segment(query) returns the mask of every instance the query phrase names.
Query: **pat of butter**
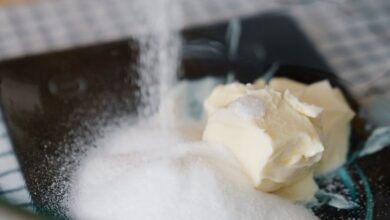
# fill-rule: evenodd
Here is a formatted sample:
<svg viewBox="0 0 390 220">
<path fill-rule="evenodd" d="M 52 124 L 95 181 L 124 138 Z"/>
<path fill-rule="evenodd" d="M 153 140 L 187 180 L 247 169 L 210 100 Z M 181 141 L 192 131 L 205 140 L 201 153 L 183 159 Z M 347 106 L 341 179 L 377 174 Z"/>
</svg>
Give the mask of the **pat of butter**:
<svg viewBox="0 0 390 220">
<path fill-rule="evenodd" d="M 207 98 L 204 103 L 204 105 L 207 115 L 211 115 L 213 112 L 222 107 L 223 107 L 229 103 L 242 96 L 245 95 L 248 89 L 256 89 L 248 84 L 248 87 L 240 83 L 230 83 L 232 84 L 218 86 L 213 90 L 212 95 Z"/>
<path fill-rule="evenodd" d="M 313 171 L 320 160 L 324 149 L 316 129 L 310 119 L 317 118 L 321 111 L 319 107 L 302 102 L 287 90 L 282 93 L 269 88 L 257 89 L 253 86 L 235 83 L 229 85 L 217 87 L 205 102 L 205 107 L 208 114 L 208 120 L 203 135 L 205 141 L 223 144 L 235 155 L 254 184 L 259 189 L 266 192 L 275 192 L 294 201 L 311 198 L 316 190 L 316 186 L 312 179 Z M 292 191 L 306 188 L 301 184 L 309 186 L 300 193 L 292 193 Z"/>
<path fill-rule="evenodd" d="M 316 183 L 313 178 L 313 173 L 309 173 L 308 175 L 298 180 L 297 182 L 293 183 L 287 187 L 282 188 L 274 193 L 279 196 L 295 201 L 308 201 L 312 199 L 314 194 L 318 189 L 318 187 Z"/>
<path fill-rule="evenodd" d="M 343 95 L 340 90 L 331 86 L 328 81 L 321 81 L 310 85 L 306 85 L 286 78 L 274 78 L 269 82 L 269 87 L 281 92 L 287 89 L 289 90 L 302 101 L 308 103 L 321 107 L 323 111 L 320 116 L 312 120 L 318 130 L 325 148 L 324 154 L 319 165 L 316 169 L 315 173 L 320 174 L 334 170 L 345 162 L 348 146 L 350 123 L 355 114 L 348 105 Z M 258 87 L 263 87 L 264 82 L 259 81 L 254 84 Z"/>
</svg>

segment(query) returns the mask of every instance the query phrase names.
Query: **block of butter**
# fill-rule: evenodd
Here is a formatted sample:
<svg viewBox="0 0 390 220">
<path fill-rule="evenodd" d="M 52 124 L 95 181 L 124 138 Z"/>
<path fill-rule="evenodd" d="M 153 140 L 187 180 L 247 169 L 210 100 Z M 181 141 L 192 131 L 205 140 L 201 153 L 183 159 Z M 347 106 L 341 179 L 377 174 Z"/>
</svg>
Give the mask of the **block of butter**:
<svg viewBox="0 0 390 220">
<path fill-rule="evenodd" d="M 245 85 L 237 83 L 216 87 L 204 104 L 208 116 L 208 120 L 203 135 L 203 140 L 210 142 L 223 144 L 235 155 L 254 184 L 256 188 L 266 192 L 273 192 L 292 200 L 309 200 L 317 189 L 313 179 L 313 173 L 323 154 L 324 147 L 312 120 L 318 117 L 322 111 L 321 107 L 302 102 L 288 90 L 281 92 L 268 87 L 256 89 L 256 85 Z"/>
<path fill-rule="evenodd" d="M 203 135 L 203 140 L 224 144 L 238 159 L 256 187 L 262 191 L 271 192 L 294 201 L 306 201 L 311 199 L 317 188 L 313 175 L 326 173 L 335 169 L 345 162 L 348 145 L 350 123 L 355 114 L 348 105 L 340 90 L 331 86 L 327 80 L 308 85 L 285 78 L 273 78 L 267 86 L 263 80 L 259 80 L 252 84 L 244 85 L 239 83 L 235 83 L 215 88 L 204 104 L 208 119 Z"/>
<path fill-rule="evenodd" d="M 312 119 L 313 123 L 317 128 L 325 148 L 323 156 L 318 167 L 316 168 L 315 173 L 322 174 L 334 170 L 345 162 L 348 147 L 349 139 L 350 123 L 355 114 L 350 108 L 341 91 L 337 88 L 332 88 L 328 81 L 321 81 L 313 84 L 307 85 L 285 78 L 274 78 L 269 82 L 269 87 L 281 92 L 288 89 L 297 97 L 302 101 L 308 103 L 321 107 L 323 110 L 319 117 Z M 255 83 L 255 87 L 263 87 L 264 83 L 261 79 Z"/>
</svg>

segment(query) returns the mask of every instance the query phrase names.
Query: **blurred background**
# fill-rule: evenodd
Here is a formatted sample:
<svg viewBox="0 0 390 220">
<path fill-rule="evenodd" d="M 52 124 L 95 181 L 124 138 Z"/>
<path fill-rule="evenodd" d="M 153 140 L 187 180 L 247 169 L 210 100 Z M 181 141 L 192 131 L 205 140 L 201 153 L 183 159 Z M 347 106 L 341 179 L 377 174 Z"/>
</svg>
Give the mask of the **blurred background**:
<svg viewBox="0 0 390 220">
<path fill-rule="evenodd" d="M 180 7 L 180 20 L 172 22 L 171 28 L 175 30 L 187 29 L 201 25 L 207 25 L 237 17 L 254 15 L 272 11 L 282 12 L 293 17 L 304 32 L 336 74 L 346 81 L 349 88 L 365 108 L 365 114 L 379 125 L 390 125 L 390 116 L 386 116 L 390 109 L 390 1 L 386 0 L 242 0 L 163 0 L 159 1 L 145 0 L 10 0 L 0 0 L 0 62 L 22 57 L 80 47 L 117 41 L 148 33 L 150 24 L 145 15 L 150 7 Z M 4 125 L 0 122 L 0 200 L 26 210 L 35 211 L 11 146 Z M 5 210 L 14 210 L 4 205 L 0 205 L 0 219 L 11 219 Z M 22 217 L 15 217 L 15 219 L 31 218 L 21 213 Z"/>
<path fill-rule="evenodd" d="M 181 8 L 182 14 L 180 21 L 174 24 L 175 28 L 191 27 L 227 19 L 236 16 L 244 16 L 270 10 L 281 10 L 292 15 L 314 43 L 321 53 L 340 76 L 353 84 L 352 88 L 355 93 L 362 97 L 385 92 L 380 90 L 389 84 L 389 76 L 390 62 L 386 62 L 390 56 L 390 2 L 383 0 L 374 0 L 370 1 L 360 0 L 355 1 L 347 0 L 280 0 L 275 1 L 265 0 L 215 0 L 211 1 L 203 0 L 195 1 L 179 0 L 174 4 L 166 0 L 167 5 L 176 5 Z M 139 0 L 41 0 L 26 1 L 20 0 L 0 0 L 0 56 L 1 60 L 50 51 L 117 40 L 147 31 L 146 19 L 143 14 L 148 7 L 166 7 L 155 3 L 143 3 Z"/>
</svg>

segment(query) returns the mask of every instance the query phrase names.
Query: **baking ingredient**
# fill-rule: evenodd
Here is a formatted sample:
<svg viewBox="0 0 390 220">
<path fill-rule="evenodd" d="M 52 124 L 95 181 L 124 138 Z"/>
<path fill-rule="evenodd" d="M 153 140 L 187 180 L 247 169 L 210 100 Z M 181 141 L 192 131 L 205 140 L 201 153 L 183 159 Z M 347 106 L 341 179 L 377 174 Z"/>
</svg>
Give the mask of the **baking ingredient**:
<svg viewBox="0 0 390 220">
<path fill-rule="evenodd" d="M 162 104 L 160 115 L 171 113 L 177 115 L 168 128 L 160 129 L 162 116 L 158 115 L 133 126 L 124 121 L 122 125 L 111 130 L 95 142 L 96 146 L 81 163 L 73 178 L 72 192 L 67 204 L 70 211 L 69 215 L 75 219 L 167 219 L 171 220 L 180 219 L 218 219 L 222 220 L 229 219 L 257 219 L 271 220 L 276 219 L 317 219 L 312 213 L 304 207 L 298 204 L 294 204 L 280 197 L 257 190 L 253 187 L 249 178 L 243 171 L 239 162 L 226 148 L 218 144 L 205 143 L 201 141 L 203 121 L 202 104 L 205 98 L 220 81 L 211 77 L 200 80 L 182 81 L 171 91 Z"/>
<path fill-rule="evenodd" d="M 257 189 L 267 192 L 273 192 L 294 201 L 305 201 L 311 199 L 317 189 L 313 179 L 313 172 L 322 155 L 324 148 L 315 127 L 311 122 L 311 118 L 315 118 L 321 113 L 322 109 L 316 106 L 301 102 L 287 90 L 282 93 L 269 88 L 256 89 L 253 85 L 230 84 L 216 88 L 205 102 L 205 106 L 209 115 L 206 127 L 203 134 L 203 140 L 213 143 L 223 144 L 234 154 L 239 161 Z"/>
<path fill-rule="evenodd" d="M 247 176 L 242 172 L 240 164 L 223 146 L 193 141 L 182 136 L 177 136 L 174 129 L 164 133 L 153 123 L 144 123 L 133 127 L 121 127 L 114 130 L 96 143 L 98 147 L 83 162 L 76 176 L 70 203 L 71 216 L 77 219 L 165 219 L 173 220 L 178 219 L 200 220 L 205 219 L 244 219 L 248 220 L 290 219 L 315 219 L 314 215 L 302 206 L 291 203 L 279 197 L 256 190 L 252 186 Z"/>
<path fill-rule="evenodd" d="M 172 87 L 175 82 L 176 78 L 177 69 L 179 65 L 181 46 L 181 38 L 177 28 L 180 24 L 182 20 L 180 4 L 175 0 L 155 0 L 153 1 L 133 1 L 134 7 L 138 9 L 137 17 L 147 31 L 148 32 L 133 36 L 138 44 L 138 49 L 139 53 L 137 70 L 139 74 L 138 82 L 139 88 L 137 111 L 139 118 L 147 118 L 157 113 L 159 110 L 161 99 L 166 96 L 168 89 Z M 171 116 L 172 115 L 166 114 L 163 123 L 168 124 Z"/>
<path fill-rule="evenodd" d="M 246 94 L 246 90 L 247 90 L 246 86 L 240 83 L 230 83 L 232 84 L 218 86 L 214 89 L 212 94 L 205 100 L 204 105 L 207 115 L 211 115 L 215 111 L 221 107 L 222 107 L 240 97 Z"/>
<path fill-rule="evenodd" d="M 325 148 L 324 155 L 315 171 L 318 174 L 323 174 L 334 170 L 345 162 L 349 143 L 349 139 L 350 123 L 355 114 L 349 106 L 342 93 L 338 88 L 333 88 L 328 81 L 324 80 L 313 84 L 307 85 L 285 78 L 274 78 L 269 82 L 269 87 L 279 91 L 289 90 L 302 101 L 308 103 L 321 107 L 324 111 L 317 117 L 312 119 L 313 123 L 317 128 Z M 263 82 L 259 82 L 259 86 L 263 86 Z"/>
</svg>

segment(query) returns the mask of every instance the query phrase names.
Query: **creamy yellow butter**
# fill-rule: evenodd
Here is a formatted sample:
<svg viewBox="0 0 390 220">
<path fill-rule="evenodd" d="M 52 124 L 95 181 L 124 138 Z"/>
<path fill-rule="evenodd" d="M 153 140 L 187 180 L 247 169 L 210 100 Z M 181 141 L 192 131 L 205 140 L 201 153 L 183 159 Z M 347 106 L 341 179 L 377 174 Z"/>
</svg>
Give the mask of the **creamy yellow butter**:
<svg viewBox="0 0 390 220">
<path fill-rule="evenodd" d="M 301 101 L 321 107 L 323 111 L 317 119 L 312 120 L 318 130 L 325 148 L 323 157 L 319 165 L 316 169 L 315 173 L 320 174 L 334 170 L 345 162 L 348 146 L 350 123 L 355 114 L 349 106 L 342 93 L 338 88 L 333 88 L 328 81 L 324 80 L 310 85 L 306 85 L 286 78 L 274 78 L 269 84 L 270 87 L 278 91 L 284 91 L 287 89 L 292 91 L 294 95 L 298 97 Z M 257 81 L 254 86 L 261 87 L 265 84 L 261 81 Z"/>
<path fill-rule="evenodd" d="M 313 175 L 328 172 L 333 170 L 345 162 L 348 146 L 349 126 L 354 114 L 345 99 L 340 90 L 331 86 L 327 80 L 308 85 L 285 78 L 273 78 L 267 86 L 264 81 L 260 80 L 251 85 L 236 83 L 216 87 L 204 103 L 208 119 L 203 135 L 204 140 L 225 145 L 237 158 L 245 171 L 251 179 L 255 187 L 266 192 L 271 192 L 294 201 L 306 201 L 312 198 L 317 188 Z"/>
<path fill-rule="evenodd" d="M 203 135 L 203 140 L 225 145 L 237 158 L 257 189 L 267 192 L 274 192 L 293 200 L 305 200 L 312 197 L 316 190 L 316 186 L 312 179 L 314 169 L 322 157 L 324 149 L 318 133 L 311 120 L 319 116 L 322 108 L 302 102 L 288 91 L 279 92 L 270 88 L 264 88 L 258 89 L 254 86 L 235 83 L 229 85 L 217 87 L 205 102 L 205 107 L 208 114 L 208 120 Z M 295 189 L 304 188 L 300 182 L 305 183 L 308 187 L 300 193 L 292 193 L 287 188 Z"/>
</svg>

